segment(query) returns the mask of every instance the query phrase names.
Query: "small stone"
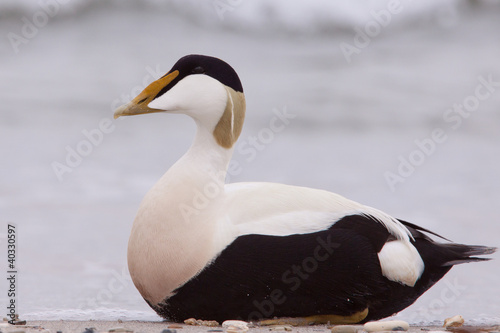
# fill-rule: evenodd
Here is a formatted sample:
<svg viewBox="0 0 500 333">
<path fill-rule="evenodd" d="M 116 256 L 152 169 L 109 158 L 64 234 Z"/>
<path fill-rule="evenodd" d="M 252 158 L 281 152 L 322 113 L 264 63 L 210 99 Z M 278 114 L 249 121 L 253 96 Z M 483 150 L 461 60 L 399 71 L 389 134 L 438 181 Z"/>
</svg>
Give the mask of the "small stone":
<svg viewBox="0 0 500 333">
<path fill-rule="evenodd" d="M 234 320 L 227 320 L 222 323 L 222 327 L 228 331 L 229 332 L 245 332 L 249 330 L 248 323 L 244 321 Z"/>
<path fill-rule="evenodd" d="M 215 321 L 207 320 L 197 320 L 197 324 L 200 326 L 215 327 L 219 326 L 219 323 Z"/>
<path fill-rule="evenodd" d="M 122 327 L 114 327 L 116 328 L 112 328 L 107 331 L 110 332 L 115 332 L 119 333 L 117 332 L 129 333 L 133 333 L 133 331 Z"/>
<path fill-rule="evenodd" d="M 274 325 L 269 328 L 270 331 L 292 331 L 292 328 L 294 328 L 290 325 Z"/>
<path fill-rule="evenodd" d="M 197 320 L 194 318 L 188 318 L 190 319 L 186 319 L 184 322 L 186 325 L 201 326 L 215 327 L 219 326 L 219 323 L 217 321 L 209 320 Z"/>
<path fill-rule="evenodd" d="M 358 327 L 350 325 L 339 325 L 332 327 L 331 332 L 334 333 L 357 333 L 358 329 Z"/>
<path fill-rule="evenodd" d="M 92 327 L 93 328 L 85 328 L 85 331 L 82 333 L 95 333 L 96 331 L 96 329 Z"/>
<path fill-rule="evenodd" d="M 122 319 L 118 319 L 117 322 L 119 323 L 123 323 L 123 320 Z"/>
<path fill-rule="evenodd" d="M 187 325 L 196 325 L 196 319 L 194 318 L 190 318 L 188 319 L 187 319 L 183 322 Z"/>
<path fill-rule="evenodd" d="M 445 319 L 443 327 L 447 328 L 452 327 L 459 327 L 463 325 L 464 323 L 464 319 L 461 315 L 458 315 Z"/>
<path fill-rule="evenodd" d="M 407 322 L 399 320 L 395 320 L 393 321 L 385 321 L 369 322 L 365 324 L 364 325 L 364 330 L 368 332 L 391 331 L 406 331 L 409 329 L 409 325 Z"/>
<path fill-rule="evenodd" d="M 178 329 L 182 329 L 183 327 L 183 326 L 176 324 L 172 324 L 168 326 L 167 327 L 167 328 Z"/>
<path fill-rule="evenodd" d="M 174 329 L 170 330 L 172 329 L 165 329 L 160 333 L 175 333 L 178 332 Z"/>
</svg>

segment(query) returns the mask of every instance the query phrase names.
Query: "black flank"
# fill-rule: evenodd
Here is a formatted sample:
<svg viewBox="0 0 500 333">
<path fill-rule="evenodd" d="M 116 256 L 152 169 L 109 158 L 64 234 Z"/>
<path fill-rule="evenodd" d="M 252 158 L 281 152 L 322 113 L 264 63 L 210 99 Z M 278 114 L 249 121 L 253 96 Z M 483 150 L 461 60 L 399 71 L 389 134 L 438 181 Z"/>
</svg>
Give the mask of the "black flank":
<svg viewBox="0 0 500 333">
<path fill-rule="evenodd" d="M 181 322 L 188 318 L 223 321 L 228 319 L 255 320 L 277 317 L 301 317 L 313 315 L 351 315 L 368 307 L 370 312 L 363 322 L 384 318 L 400 311 L 410 305 L 449 271 L 454 263 L 483 260 L 469 257 L 470 254 L 477 255 L 492 253 L 494 248 L 453 244 L 442 244 L 432 241 L 425 233 L 431 233 L 424 229 L 403 221 L 415 239 L 413 243 L 421 255 L 425 264 L 425 271 L 413 288 L 389 280 L 382 275 L 377 254 L 386 242 L 394 239 L 380 223 L 368 216 L 354 215 L 344 217 L 326 230 L 315 233 L 285 236 L 247 235 L 239 237 L 231 244 L 208 266 L 198 275 L 176 290 L 176 294 L 153 308 L 158 314 L 172 321 Z"/>
</svg>

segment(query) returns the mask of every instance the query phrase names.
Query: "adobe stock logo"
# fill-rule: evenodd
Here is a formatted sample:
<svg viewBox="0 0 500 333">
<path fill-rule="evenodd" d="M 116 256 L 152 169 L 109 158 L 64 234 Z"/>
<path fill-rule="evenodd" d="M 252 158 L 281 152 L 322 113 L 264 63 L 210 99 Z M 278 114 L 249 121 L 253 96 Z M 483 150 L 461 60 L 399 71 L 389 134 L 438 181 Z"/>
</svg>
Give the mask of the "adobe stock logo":
<svg viewBox="0 0 500 333">
<path fill-rule="evenodd" d="M 463 99 L 461 103 L 454 103 L 453 106 L 445 110 L 442 115 L 442 119 L 449 128 L 439 127 L 433 129 L 428 137 L 414 140 L 415 148 L 410 153 L 405 156 L 401 155 L 398 156 L 398 165 L 395 171 L 385 171 L 384 178 L 392 193 L 396 190 L 396 185 L 403 183 L 415 172 L 418 167 L 423 165 L 427 159 L 437 151 L 439 146 L 448 140 L 449 136 L 449 132 L 458 130 L 466 119 L 467 119 L 479 109 L 482 103 L 489 99 L 500 87 L 500 81 L 494 81 L 492 73 L 486 78 L 480 75 L 477 79 L 478 83 L 475 87 L 474 92 Z"/>
<path fill-rule="evenodd" d="M 378 11 L 372 10 L 370 12 L 371 20 L 367 21 L 362 28 L 358 27 L 354 28 L 355 34 L 352 44 L 344 42 L 340 43 L 339 47 L 347 62 L 351 63 L 353 56 L 360 54 L 362 50 L 368 47 L 373 39 L 380 35 L 385 27 L 386 27 L 391 23 L 393 16 L 402 12 L 403 8 L 400 0 L 390 0 L 385 8 Z"/>
<path fill-rule="evenodd" d="M 20 34 L 10 31 L 7 36 L 12 48 L 16 54 L 19 53 L 21 45 L 26 45 L 38 35 L 39 31 L 49 23 L 50 19 L 54 18 L 60 11 L 61 5 L 67 4 L 70 0 L 39 0 L 38 3 L 40 9 L 35 12 L 30 18 L 23 16 L 21 20 L 23 24 L 21 29 Z"/>
<path fill-rule="evenodd" d="M 281 281 L 286 288 L 285 290 L 278 288 L 272 290 L 267 298 L 260 301 L 255 299 L 252 303 L 256 309 L 248 315 L 247 321 L 258 321 L 267 318 L 272 318 L 277 306 L 284 304 L 287 300 L 286 289 L 290 292 L 297 291 L 301 286 L 303 282 L 316 272 L 321 264 L 329 259 L 336 249 L 340 247 L 340 244 L 331 241 L 331 234 L 324 239 L 319 236 L 316 239 L 317 244 L 311 256 L 305 258 L 298 264 L 293 265 L 282 274 Z"/>
<path fill-rule="evenodd" d="M 238 7 L 242 5 L 243 1 L 244 0 L 212 0 L 212 5 L 221 21 L 224 20 L 224 16 L 226 12 L 232 12 Z"/>
<path fill-rule="evenodd" d="M 63 181 L 65 175 L 71 173 L 73 170 L 81 165 L 85 157 L 89 156 L 94 150 L 104 142 L 106 136 L 113 132 L 116 127 L 112 119 L 107 117 L 100 119 L 96 127 L 90 130 L 84 129 L 81 132 L 85 137 L 72 146 L 68 145 L 65 146 L 66 153 L 65 158 L 60 161 L 53 161 L 51 164 L 52 169 L 59 182 Z M 124 103 L 128 103 L 131 99 L 145 89 L 151 80 L 161 76 L 163 72 L 157 64 L 156 68 L 148 66 L 145 69 L 147 73 L 143 78 L 142 83 L 133 87 L 129 93 L 122 93 L 120 97 L 113 100 L 110 106 L 110 111 L 114 112 L 118 106 Z"/>
<path fill-rule="evenodd" d="M 93 152 L 94 148 L 100 145 L 104 139 L 104 135 L 113 132 L 115 128 L 115 126 L 110 118 L 103 118 L 99 123 L 98 127 L 90 130 L 83 129 L 82 133 L 86 138 L 79 141 L 74 148 L 68 145 L 65 148 L 67 153 L 65 159 L 65 164 L 54 160 L 51 164 L 54 173 L 61 183 L 63 180 L 63 175 L 67 173 L 71 173 L 73 169 L 81 165 L 84 157 L 88 156 Z"/>
<path fill-rule="evenodd" d="M 179 206 L 179 211 L 186 223 L 191 223 L 192 218 L 197 216 L 208 207 L 212 200 L 216 199 L 224 190 L 225 179 L 229 183 L 231 178 L 241 174 L 244 169 L 244 164 L 235 159 L 230 161 L 226 172 L 222 171 L 215 173 L 208 173 L 212 180 L 204 185 L 202 188 L 196 189 L 191 202 L 187 203 L 181 203 Z M 266 149 L 275 139 L 277 135 L 286 129 L 286 128 L 297 115 L 289 112 L 284 105 L 281 110 L 273 107 L 272 113 L 273 115 L 266 126 L 260 129 L 256 135 L 251 135 L 237 143 L 236 153 L 245 157 L 245 162 L 250 163 L 257 158 L 258 153 Z"/>
<path fill-rule="evenodd" d="M 81 303 L 79 309 L 96 309 L 113 300 L 114 297 L 121 293 L 132 284 L 132 282 L 126 266 L 123 266 L 121 271 L 117 270 L 112 270 L 111 272 L 112 278 L 111 276 L 105 285 L 98 291 L 94 297 L 86 298 L 82 304 Z"/>
</svg>

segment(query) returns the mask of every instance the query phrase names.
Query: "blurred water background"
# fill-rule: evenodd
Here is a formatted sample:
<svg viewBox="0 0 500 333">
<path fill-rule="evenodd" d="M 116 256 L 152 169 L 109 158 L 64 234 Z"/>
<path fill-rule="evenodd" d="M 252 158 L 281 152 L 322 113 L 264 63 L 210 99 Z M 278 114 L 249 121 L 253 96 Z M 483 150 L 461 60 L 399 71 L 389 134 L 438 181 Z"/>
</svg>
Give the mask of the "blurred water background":
<svg viewBox="0 0 500 333">
<path fill-rule="evenodd" d="M 327 189 L 432 230 L 457 242 L 498 246 L 500 191 L 500 5 L 494 1 L 272 1 L 259 0 L 151 1 L 3 0 L 0 6 L 0 237 L 4 253 L 8 222 L 17 225 L 18 311 L 23 319 L 89 319 L 160 320 L 138 294 L 125 269 L 127 240 L 136 210 L 144 194 L 190 145 L 196 127 L 189 118 L 159 114 L 112 120 L 113 108 L 131 99 L 148 84 L 165 73 L 183 55 L 195 53 L 217 56 L 230 63 L 241 76 L 247 99 L 247 118 L 234 159 L 242 166 L 229 181 L 269 181 Z M 418 301 L 396 317 L 415 323 L 430 324 L 459 313 L 472 323 L 500 323 L 500 257 L 493 261 L 456 267 Z M 278 132 L 268 135 L 271 118 L 284 111 L 295 116 Z M 7 281 L 2 277 L 0 287 L 2 309 L 7 303 Z M 260 137 L 260 145 L 249 152 L 251 137 Z M 7 271 L 7 257 L 0 257 L 0 268 Z"/>
</svg>

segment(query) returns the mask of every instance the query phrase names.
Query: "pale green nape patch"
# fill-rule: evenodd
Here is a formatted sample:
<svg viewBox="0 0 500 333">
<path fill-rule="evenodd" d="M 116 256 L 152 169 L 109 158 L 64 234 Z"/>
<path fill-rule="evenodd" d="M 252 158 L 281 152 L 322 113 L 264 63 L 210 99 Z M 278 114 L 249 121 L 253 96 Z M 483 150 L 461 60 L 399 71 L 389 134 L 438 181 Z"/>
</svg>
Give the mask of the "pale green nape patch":
<svg viewBox="0 0 500 333">
<path fill-rule="evenodd" d="M 229 87 L 225 86 L 228 95 L 226 107 L 223 114 L 215 128 L 213 134 L 218 144 L 225 148 L 231 148 L 238 138 L 241 133 L 245 116 L 246 106 L 245 98 L 243 92 L 238 92 Z"/>
</svg>

